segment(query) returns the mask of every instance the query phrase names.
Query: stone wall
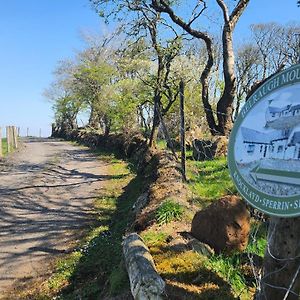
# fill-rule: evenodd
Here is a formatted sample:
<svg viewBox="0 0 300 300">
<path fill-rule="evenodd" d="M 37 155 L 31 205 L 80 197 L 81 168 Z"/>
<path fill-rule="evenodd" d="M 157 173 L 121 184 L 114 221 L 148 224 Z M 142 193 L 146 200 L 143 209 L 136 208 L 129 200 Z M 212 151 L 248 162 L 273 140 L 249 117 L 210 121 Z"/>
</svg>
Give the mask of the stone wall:
<svg viewBox="0 0 300 300">
<path fill-rule="evenodd" d="M 129 230 L 138 232 L 143 230 L 154 222 L 155 209 L 167 198 L 175 199 L 180 201 L 186 199 L 187 191 L 182 181 L 182 175 L 180 169 L 180 164 L 175 159 L 169 151 L 161 151 L 149 148 L 147 142 L 141 134 L 114 134 L 105 136 L 94 131 L 84 129 L 80 129 L 63 135 L 55 134 L 52 137 L 60 137 L 68 140 L 72 140 L 95 149 L 100 148 L 120 154 L 123 157 L 130 160 L 135 166 L 138 174 L 145 180 L 145 188 L 142 197 L 136 205 L 139 209 L 135 210 L 136 215 L 135 222 Z"/>
</svg>

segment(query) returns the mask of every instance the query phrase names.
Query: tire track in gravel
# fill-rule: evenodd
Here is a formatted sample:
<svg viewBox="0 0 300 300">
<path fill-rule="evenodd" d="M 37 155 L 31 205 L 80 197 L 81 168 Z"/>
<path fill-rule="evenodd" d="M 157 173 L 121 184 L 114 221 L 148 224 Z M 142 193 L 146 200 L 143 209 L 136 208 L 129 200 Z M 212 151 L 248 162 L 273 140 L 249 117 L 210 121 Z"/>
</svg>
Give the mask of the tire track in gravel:
<svg viewBox="0 0 300 300">
<path fill-rule="evenodd" d="M 0 295 L 15 284 L 29 279 L 42 277 L 47 271 L 47 264 L 58 255 L 72 250 L 72 246 L 78 237 L 81 230 L 93 222 L 92 209 L 92 203 L 97 196 L 97 192 L 109 177 L 106 173 L 106 164 L 102 162 L 93 154 L 86 149 L 72 145 L 66 142 L 47 139 L 31 139 L 24 141 L 24 146 L 19 152 L 14 154 L 8 161 L 0 166 L 0 291 Z"/>
</svg>

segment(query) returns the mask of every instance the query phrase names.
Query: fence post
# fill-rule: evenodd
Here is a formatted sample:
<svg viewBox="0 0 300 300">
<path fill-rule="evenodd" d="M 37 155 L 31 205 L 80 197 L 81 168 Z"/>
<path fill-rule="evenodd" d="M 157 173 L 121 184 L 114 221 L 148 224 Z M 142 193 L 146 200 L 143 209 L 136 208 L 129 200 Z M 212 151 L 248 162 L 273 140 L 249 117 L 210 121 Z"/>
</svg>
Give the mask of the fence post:
<svg viewBox="0 0 300 300">
<path fill-rule="evenodd" d="M 181 154 L 181 164 L 183 180 L 185 181 L 187 180 L 186 175 L 186 150 L 185 131 L 185 119 L 184 100 L 185 102 L 184 95 L 185 86 L 183 80 L 181 80 L 180 83 L 180 129 L 180 134 Z"/>
<path fill-rule="evenodd" d="M 0 126 L 0 158 L 3 157 L 2 148 L 2 129 Z"/>
<path fill-rule="evenodd" d="M 257 298 L 259 300 L 269 299 L 276 300 L 299 300 L 300 284 L 300 267 L 299 262 L 300 252 L 299 243 L 300 221 L 300 217 L 290 218 L 281 218 L 272 216 L 269 221 L 268 236 L 268 243 L 264 260 L 264 272 L 261 284 L 261 291 Z"/>
<path fill-rule="evenodd" d="M 14 148 L 17 149 L 18 147 L 18 141 L 17 128 L 16 126 L 12 126 L 13 136 L 13 140 Z"/>
<path fill-rule="evenodd" d="M 14 141 L 14 137 L 13 126 L 9 126 L 10 136 L 10 140 L 11 150 L 12 152 L 15 148 Z"/>
<path fill-rule="evenodd" d="M 6 126 L 6 131 L 7 147 L 7 152 L 10 153 L 11 151 L 11 139 L 10 126 Z"/>
<path fill-rule="evenodd" d="M 14 144 L 14 140 L 13 127 L 11 126 L 9 126 L 10 136 L 10 143 L 11 151 L 13 151 L 15 147 Z"/>
</svg>

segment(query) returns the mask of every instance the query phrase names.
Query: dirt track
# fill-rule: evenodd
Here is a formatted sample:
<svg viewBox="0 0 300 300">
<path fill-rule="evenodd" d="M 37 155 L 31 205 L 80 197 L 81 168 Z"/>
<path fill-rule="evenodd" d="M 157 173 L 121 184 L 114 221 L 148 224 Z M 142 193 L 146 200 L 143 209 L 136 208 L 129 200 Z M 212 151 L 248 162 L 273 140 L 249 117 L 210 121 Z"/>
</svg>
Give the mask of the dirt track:
<svg viewBox="0 0 300 300">
<path fill-rule="evenodd" d="M 45 140 L 29 140 L 24 143 L 24 148 L 13 155 L 8 164 L 0 165 L 0 273 L 0 295 L 18 281 L 42 276 L 47 270 L 47 262 L 59 254 L 69 251 L 72 243 L 78 236 L 78 229 L 88 226 L 92 219 L 91 212 L 92 203 L 103 183 L 108 178 L 105 174 L 105 163 L 98 160 L 93 154 L 82 148 L 73 146 L 65 142 L 43 139 Z"/>
</svg>

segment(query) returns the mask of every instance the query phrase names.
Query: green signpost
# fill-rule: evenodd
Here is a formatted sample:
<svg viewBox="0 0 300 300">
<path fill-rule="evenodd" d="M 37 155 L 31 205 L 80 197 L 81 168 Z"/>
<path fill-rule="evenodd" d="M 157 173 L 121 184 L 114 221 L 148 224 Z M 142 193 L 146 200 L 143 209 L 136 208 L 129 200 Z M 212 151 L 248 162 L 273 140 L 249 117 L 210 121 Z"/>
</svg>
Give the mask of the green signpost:
<svg viewBox="0 0 300 300">
<path fill-rule="evenodd" d="M 254 207 L 270 215 L 282 217 L 293 217 L 300 216 L 300 64 L 292 67 L 273 76 L 255 91 L 242 108 L 235 123 L 230 137 L 228 153 L 228 164 L 232 178 L 240 194 Z"/>
</svg>

